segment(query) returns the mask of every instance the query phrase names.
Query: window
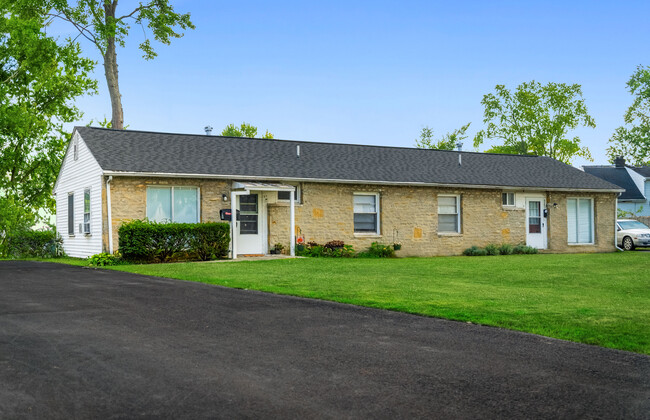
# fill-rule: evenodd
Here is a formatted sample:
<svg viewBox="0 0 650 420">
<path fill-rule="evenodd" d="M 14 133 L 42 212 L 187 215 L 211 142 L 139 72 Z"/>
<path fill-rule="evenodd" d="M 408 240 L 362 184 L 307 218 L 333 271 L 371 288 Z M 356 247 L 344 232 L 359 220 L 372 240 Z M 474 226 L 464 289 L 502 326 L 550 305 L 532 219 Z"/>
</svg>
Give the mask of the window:
<svg viewBox="0 0 650 420">
<path fill-rule="evenodd" d="M 147 187 L 147 218 L 152 221 L 161 222 L 192 223 L 198 223 L 199 219 L 199 190 L 195 187 Z"/>
<path fill-rule="evenodd" d="M 443 232 L 460 233 L 460 196 L 456 195 L 451 196 L 438 196 L 438 233 Z"/>
<path fill-rule="evenodd" d="M 569 198 L 567 201 L 567 218 L 568 244 L 591 244 L 594 242 L 593 225 L 593 203 L 592 199 L 584 198 Z"/>
<path fill-rule="evenodd" d="M 355 193 L 353 197 L 354 203 L 354 232 L 359 233 L 380 234 L 379 225 L 379 194 L 375 193 Z"/>
<path fill-rule="evenodd" d="M 258 234 L 258 194 L 251 194 L 249 195 L 244 195 L 240 196 L 240 234 Z"/>
<path fill-rule="evenodd" d="M 90 202 L 90 189 L 85 189 L 84 192 L 84 218 L 83 233 L 88 234 L 90 234 L 90 213 L 91 209 Z"/>
<path fill-rule="evenodd" d="M 75 161 L 78 160 L 78 141 L 75 139 L 73 143 L 73 158 Z"/>
<path fill-rule="evenodd" d="M 515 193 L 502 193 L 502 205 L 505 206 L 515 206 Z"/>
<path fill-rule="evenodd" d="M 278 195 L 277 197 L 278 201 L 290 201 L 290 191 L 277 191 Z M 294 198 L 297 203 L 301 202 L 301 189 L 299 184 L 294 186 L 296 187 L 295 191 L 295 196 Z M 291 185 L 293 184 L 289 184 L 287 185 Z"/>
<path fill-rule="evenodd" d="M 68 198 L 68 234 L 73 236 L 75 232 L 74 229 L 74 193 L 69 193 Z"/>
</svg>

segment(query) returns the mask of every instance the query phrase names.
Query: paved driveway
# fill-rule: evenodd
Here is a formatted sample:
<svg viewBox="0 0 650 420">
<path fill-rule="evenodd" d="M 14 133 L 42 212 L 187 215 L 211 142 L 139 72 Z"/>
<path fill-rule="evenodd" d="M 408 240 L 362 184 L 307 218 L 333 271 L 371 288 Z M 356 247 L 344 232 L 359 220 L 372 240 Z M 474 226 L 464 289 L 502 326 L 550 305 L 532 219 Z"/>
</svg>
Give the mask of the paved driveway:
<svg viewBox="0 0 650 420">
<path fill-rule="evenodd" d="M 92 418 L 120 417 L 231 418 L 246 417 L 321 418 L 362 417 L 568 418 L 585 417 L 619 418 L 648 418 L 650 414 L 650 357 L 577 344 L 493 328 L 344 305 L 108 271 L 32 262 L 0 262 L 0 418 Z"/>
</svg>

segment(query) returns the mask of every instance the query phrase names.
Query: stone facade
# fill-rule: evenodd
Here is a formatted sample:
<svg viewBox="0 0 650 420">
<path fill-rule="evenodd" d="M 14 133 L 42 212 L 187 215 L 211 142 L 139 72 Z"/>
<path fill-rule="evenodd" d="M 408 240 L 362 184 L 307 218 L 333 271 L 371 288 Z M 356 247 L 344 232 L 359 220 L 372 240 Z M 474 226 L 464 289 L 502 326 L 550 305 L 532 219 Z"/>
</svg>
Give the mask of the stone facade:
<svg viewBox="0 0 650 420">
<path fill-rule="evenodd" d="M 360 251 L 365 249 L 373 242 L 388 244 L 400 241 L 403 246 L 398 256 L 457 255 L 472 245 L 484 246 L 490 243 L 506 243 L 517 244 L 526 242 L 526 217 L 524 207 L 504 207 L 501 202 L 502 189 L 484 189 L 362 185 L 325 183 L 301 183 L 301 202 L 295 206 L 296 235 L 323 244 L 331 240 L 341 240 Z M 548 212 L 548 252 L 605 252 L 614 250 L 616 206 L 616 193 L 599 193 L 529 192 L 515 191 L 518 197 L 529 195 L 546 199 Z M 117 228 L 125 221 L 144 218 L 146 214 L 146 186 L 153 185 L 195 186 L 200 188 L 201 204 L 201 222 L 219 221 L 219 209 L 230 207 L 230 201 L 223 203 L 222 194 L 230 195 L 230 181 L 199 179 L 114 177 L 111 185 L 112 219 L 111 223 L 115 250 L 118 246 Z M 567 230 L 566 201 L 567 197 L 586 197 L 594 199 L 595 241 L 593 245 L 567 245 Z M 354 234 L 353 197 L 354 192 L 378 192 L 380 199 L 380 235 Z M 438 233 L 437 198 L 439 194 L 456 194 L 461 196 L 461 233 Z M 289 203 L 269 201 L 267 216 L 269 246 L 279 242 L 289 249 Z"/>
</svg>

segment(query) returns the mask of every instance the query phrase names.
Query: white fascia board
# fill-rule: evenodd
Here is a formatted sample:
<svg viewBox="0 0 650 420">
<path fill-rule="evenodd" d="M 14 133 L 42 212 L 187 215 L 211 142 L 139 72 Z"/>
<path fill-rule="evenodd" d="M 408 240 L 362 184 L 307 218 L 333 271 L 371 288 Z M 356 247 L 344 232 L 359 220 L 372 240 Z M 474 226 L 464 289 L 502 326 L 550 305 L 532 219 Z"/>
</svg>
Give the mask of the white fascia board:
<svg viewBox="0 0 650 420">
<path fill-rule="evenodd" d="M 241 180 L 256 180 L 305 182 L 324 183 L 357 184 L 383 185 L 390 186 L 424 186 L 437 187 L 483 189 L 502 189 L 536 191 L 555 191 L 578 192 L 601 192 L 620 193 L 626 191 L 623 189 L 601 189 L 569 188 L 540 187 L 524 186 L 479 185 L 473 184 L 458 184 L 411 182 L 379 181 L 369 180 L 353 180 L 310 178 L 259 176 L 227 175 L 203 174 L 177 173 L 137 172 L 115 171 L 104 171 L 104 175 L 139 177 L 193 178 L 214 179 Z"/>
</svg>

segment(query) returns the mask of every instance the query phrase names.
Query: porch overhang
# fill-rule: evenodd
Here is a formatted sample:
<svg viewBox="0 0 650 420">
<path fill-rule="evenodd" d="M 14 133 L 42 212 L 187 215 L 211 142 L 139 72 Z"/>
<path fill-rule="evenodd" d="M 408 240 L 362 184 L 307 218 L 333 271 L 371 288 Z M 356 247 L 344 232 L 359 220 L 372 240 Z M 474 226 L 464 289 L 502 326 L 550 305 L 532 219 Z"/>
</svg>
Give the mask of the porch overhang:
<svg viewBox="0 0 650 420">
<path fill-rule="evenodd" d="M 278 183 L 255 182 L 251 181 L 247 182 L 233 181 L 231 192 L 231 215 L 237 215 L 237 196 L 250 194 L 253 191 L 286 191 L 290 192 L 290 255 L 295 257 L 295 186 Z M 237 259 L 237 222 L 236 217 L 232 217 L 231 222 L 231 258 Z"/>
</svg>

